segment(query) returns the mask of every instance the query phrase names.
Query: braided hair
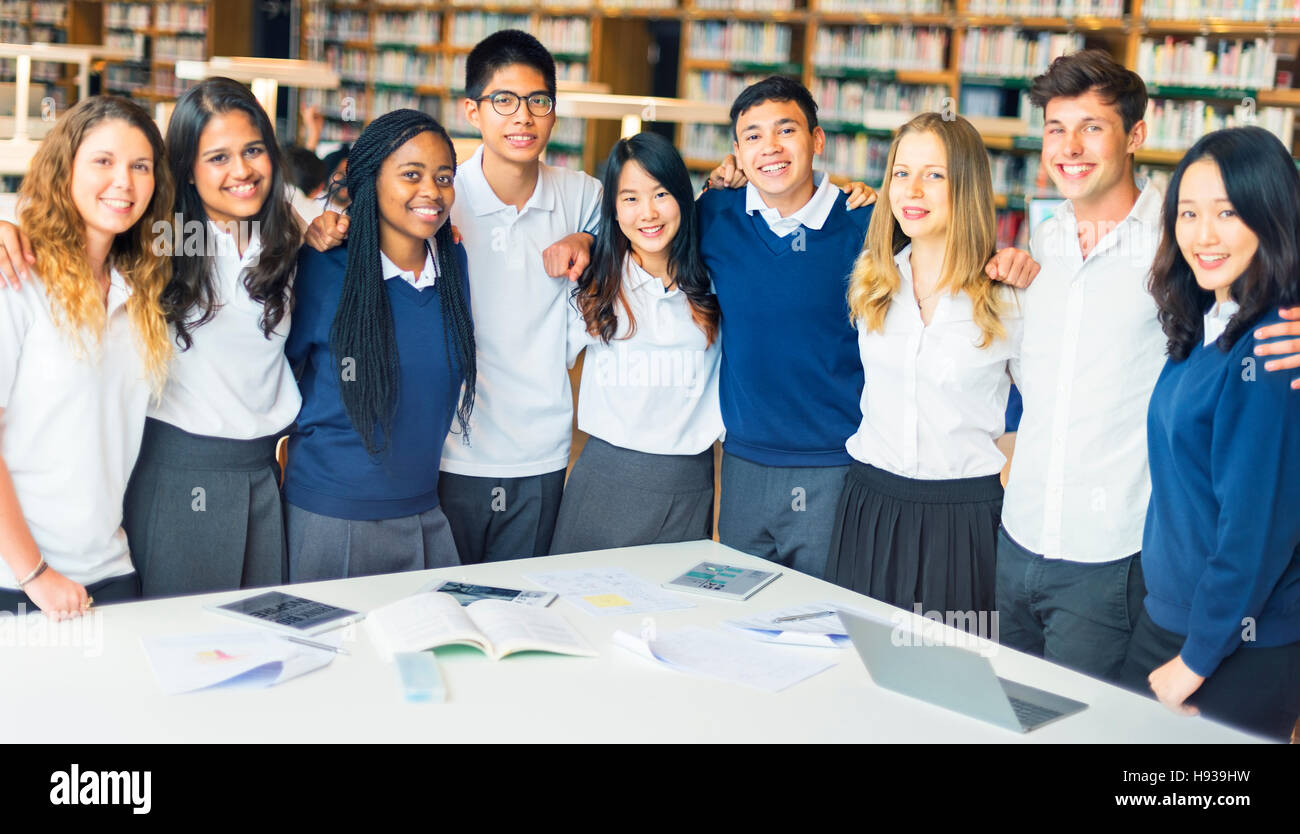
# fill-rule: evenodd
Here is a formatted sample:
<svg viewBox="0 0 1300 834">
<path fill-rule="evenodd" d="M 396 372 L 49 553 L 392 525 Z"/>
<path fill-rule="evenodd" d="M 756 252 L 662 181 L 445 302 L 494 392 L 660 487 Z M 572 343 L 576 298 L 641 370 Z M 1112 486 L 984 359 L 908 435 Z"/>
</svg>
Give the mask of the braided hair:
<svg viewBox="0 0 1300 834">
<path fill-rule="evenodd" d="M 383 161 L 414 137 L 429 130 L 446 141 L 455 169 L 455 150 L 444 128 L 434 118 L 413 109 L 399 109 L 379 117 L 367 127 L 349 151 L 346 179 L 331 186 L 331 197 L 341 188 L 347 188 L 352 199 L 347 211 L 350 220 L 346 275 L 330 334 L 330 350 L 339 371 L 344 357 L 355 360 L 355 380 L 341 387 L 342 398 L 348 418 L 372 456 L 386 447 L 398 394 L 399 367 L 393 317 L 381 267 L 376 182 Z M 456 415 L 462 440 L 468 444 L 469 422 L 475 394 L 476 366 L 475 338 L 467 297 L 453 243 L 450 222 L 444 222 L 435 235 L 438 279 L 435 283 L 442 312 L 444 341 L 453 378 L 459 378 L 462 384 Z M 384 443 L 379 445 L 375 435 L 376 424 L 383 431 Z"/>
</svg>

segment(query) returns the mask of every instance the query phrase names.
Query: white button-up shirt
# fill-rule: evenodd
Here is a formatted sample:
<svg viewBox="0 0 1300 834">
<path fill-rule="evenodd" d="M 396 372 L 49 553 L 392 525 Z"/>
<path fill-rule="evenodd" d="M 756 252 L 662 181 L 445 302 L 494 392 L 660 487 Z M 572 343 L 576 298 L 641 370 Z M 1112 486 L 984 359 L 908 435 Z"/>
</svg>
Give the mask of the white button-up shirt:
<svg viewBox="0 0 1300 834">
<path fill-rule="evenodd" d="M 1010 387 L 1009 364 L 1020 352 L 1022 322 L 1017 292 L 1007 287 L 1000 288 L 1002 307 L 1000 319 L 1008 334 L 983 348 L 977 347 L 983 335 L 974 321 L 971 300 L 965 293 L 941 294 L 929 325 L 924 324 L 914 296 L 909 244 L 894 257 L 901 280 L 880 332 L 869 332 L 861 319 L 857 322 L 865 382 L 861 403 L 863 417 L 859 429 L 846 443 L 847 452 L 856 460 L 904 477 L 929 480 L 979 477 L 998 474 L 1006 461 L 994 442 L 1005 430 L 1005 412 Z"/>
<path fill-rule="evenodd" d="M 83 586 L 133 572 L 126 535 L 121 527 L 125 489 L 140 448 L 151 388 L 126 306 L 131 291 L 120 274 L 113 270 L 108 294 L 105 329 L 98 343 L 92 333 L 82 332 L 82 349 L 76 348 L 66 328 L 56 325 L 42 283 L 34 276 L 18 289 L 0 291 L 0 452 L 8 469 L 27 526 L 48 566 Z M 7 563 L 0 558 L 0 587 L 15 590 L 18 583 Z"/>
<path fill-rule="evenodd" d="M 387 280 L 401 278 L 418 290 L 434 286 L 436 282 L 437 268 L 432 249 L 432 242 L 426 246 L 426 260 L 421 273 L 417 276 L 413 271 L 403 270 L 390 259 L 381 251 L 381 266 L 383 278 Z"/>
<path fill-rule="evenodd" d="M 1203 345 L 1208 346 L 1219 338 L 1226 330 L 1232 318 L 1239 310 L 1239 306 L 1237 302 L 1229 300 L 1221 303 L 1216 303 L 1210 311 L 1205 314 L 1203 321 L 1204 332 Z"/>
<path fill-rule="evenodd" d="M 815 178 L 817 186 L 812 197 L 805 205 L 787 217 L 782 217 L 777 209 L 768 207 L 760 193 L 752 183 L 746 184 L 746 213 L 751 215 L 756 212 L 764 219 L 771 231 L 779 237 L 784 237 L 792 233 L 802 225 L 817 230 L 821 229 L 834 206 L 839 192 L 825 173 L 816 173 Z"/>
<path fill-rule="evenodd" d="M 481 147 L 457 169 L 452 220 L 460 230 L 467 253 L 470 290 L 477 348 L 477 385 L 468 446 L 457 432 L 450 434 L 445 445 L 440 469 L 457 474 L 484 477 L 527 477 L 556 471 L 567 467 L 573 420 L 572 394 L 566 362 L 569 293 L 573 286 L 566 277 L 552 278 L 545 272 L 542 251 L 571 233 L 598 230 L 602 186 L 597 180 L 583 173 L 541 164 L 536 188 L 521 211 L 500 201 L 483 175 Z"/>
<path fill-rule="evenodd" d="M 263 249 L 255 229 L 240 256 L 234 237 L 210 222 L 211 264 L 217 307 L 211 320 L 190 331 L 193 341 L 188 350 L 175 349 L 162 399 L 150 407 L 149 416 L 196 435 L 234 439 L 260 438 L 281 431 L 295 420 L 302 402 L 298 387 L 283 350 L 292 320 L 288 307 L 268 339 L 260 327 L 263 305 L 251 298 L 243 283 L 246 272 L 257 264 Z"/>
<path fill-rule="evenodd" d="M 628 256 L 622 278 L 625 297 L 635 320 L 635 330 L 629 339 L 629 320 L 621 303 L 615 306 L 619 324 L 614 338 L 607 345 L 587 332 L 585 321 L 571 303 L 569 347 L 570 366 L 585 346 L 586 350 L 579 393 L 578 428 L 618 447 L 654 454 L 689 455 L 708 450 L 723 432 L 718 390 L 719 344 L 706 345 L 706 336 L 692 318 L 687 296 L 677 287 L 666 293 L 661 280 L 647 272 Z"/>
<path fill-rule="evenodd" d="M 1020 359 L 1013 366 L 1013 375 L 1025 402 L 1001 518 L 1007 531 L 1022 547 L 1046 557 L 1093 563 L 1112 561 L 1140 551 L 1150 490 L 1146 437 L 1146 416 L 1149 398 L 1166 359 L 1166 343 L 1147 284 L 1161 231 L 1162 194 L 1148 182 L 1127 217 L 1102 237 L 1085 260 L 1081 254 L 1073 205 L 1066 201 L 1032 236 L 1031 252 L 1043 269 L 1023 295 L 1024 334 Z"/>
</svg>

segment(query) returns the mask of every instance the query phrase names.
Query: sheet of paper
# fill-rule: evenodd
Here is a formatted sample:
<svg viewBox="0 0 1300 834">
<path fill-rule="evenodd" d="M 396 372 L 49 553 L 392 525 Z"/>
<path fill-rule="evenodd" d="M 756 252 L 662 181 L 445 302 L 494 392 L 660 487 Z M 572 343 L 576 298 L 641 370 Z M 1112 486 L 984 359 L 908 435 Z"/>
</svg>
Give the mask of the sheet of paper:
<svg viewBox="0 0 1300 834">
<path fill-rule="evenodd" d="M 837 613 L 804 619 L 777 622 L 777 618 L 820 613 L 845 609 L 857 615 L 862 612 L 838 604 L 823 601 L 791 606 L 747 617 L 724 621 L 723 625 L 735 629 L 748 636 L 767 641 L 787 644 L 826 647 L 843 647 L 849 645 L 847 631 Z"/>
<path fill-rule="evenodd" d="M 141 638 L 142 645 L 164 694 L 178 694 L 218 686 L 267 687 L 327 665 L 335 658 L 333 652 L 297 644 L 274 634 L 257 631 L 172 635 Z M 331 642 L 322 638 L 313 638 L 320 642 Z"/>
<path fill-rule="evenodd" d="M 808 653 L 785 647 L 765 645 L 730 632 L 696 626 L 688 626 L 658 634 L 648 641 L 621 631 L 615 634 L 615 643 L 644 656 L 652 656 L 656 662 L 684 673 L 741 684 L 769 692 L 779 692 L 838 664 L 836 656 L 826 653 Z"/>
<path fill-rule="evenodd" d="M 693 608 L 694 604 L 620 568 L 600 568 L 557 571 L 524 575 L 526 579 L 559 594 L 567 601 L 592 616 L 611 616 L 657 612 Z"/>
<path fill-rule="evenodd" d="M 455 640 L 470 640 L 481 643 L 481 635 L 465 611 L 451 595 L 440 593 L 417 593 L 371 611 L 365 621 L 365 627 L 381 654 L 418 651 Z"/>
<path fill-rule="evenodd" d="M 499 655 L 520 650 L 540 650 L 582 656 L 594 656 L 598 655 L 583 636 L 574 629 L 559 611 L 519 605 L 515 603 L 495 600 L 484 600 L 471 604 L 466 610 L 480 630 L 488 636 Z"/>
</svg>

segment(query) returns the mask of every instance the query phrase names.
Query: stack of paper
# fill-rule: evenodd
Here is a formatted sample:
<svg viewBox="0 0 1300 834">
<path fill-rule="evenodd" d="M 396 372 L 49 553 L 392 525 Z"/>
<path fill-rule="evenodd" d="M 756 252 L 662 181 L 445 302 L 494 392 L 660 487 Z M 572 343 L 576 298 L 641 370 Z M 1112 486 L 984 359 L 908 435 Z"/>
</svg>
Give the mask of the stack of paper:
<svg viewBox="0 0 1300 834">
<path fill-rule="evenodd" d="M 334 658 L 334 652 L 302 645 L 271 633 L 250 630 L 230 633 L 192 634 L 142 638 L 142 643 L 154 672 L 165 694 L 176 694 L 220 686 L 268 687 L 328 665 Z M 315 637 L 316 641 L 327 642 L 329 637 Z"/>
<path fill-rule="evenodd" d="M 838 615 L 842 605 L 826 602 L 815 602 L 780 609 L 746 618 L 723 621 L 724 625 L 738 630 L 745 635 L 769 642 L 820 647 L 843 647 L 849 644 L 848 633 Z M 860 613 L 849 609 L 853 613 Z"/>
<path fill-rule="evenodd" d="M 693 608 L 693 604 L 672 593 L 662 590 L 649 582 L 618 568 L 568 570 L 525 575 L 526 579 L 561 595 L 566 601 L 593 616 L 606 616 L 648 613 Z"/>
<path fill-rule="evenodd" d="M 779 692 L 835 665 L 838 661 L 827 653 L 808 653 L 775 646 L 765 646 L 731 633 L 697 626 L 688 626 L 667 632 L 661 632 L 646 640 L 623 631 L 616 632 L 613 639 L 617 644 L 647 659 L 684 673 L 741 684 L 769 692 Z"/>
</svg>

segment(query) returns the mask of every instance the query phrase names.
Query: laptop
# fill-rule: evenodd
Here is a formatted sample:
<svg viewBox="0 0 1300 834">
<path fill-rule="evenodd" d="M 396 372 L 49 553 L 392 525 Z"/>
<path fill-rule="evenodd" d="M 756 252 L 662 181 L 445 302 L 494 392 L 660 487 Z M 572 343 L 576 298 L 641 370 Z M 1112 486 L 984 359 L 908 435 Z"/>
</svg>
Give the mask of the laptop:
<svg viewBox="0 0 1300 834">
<path fill-rule="evenodd" d="M 1087 708 L 1086 704 L 997 676 L 988 658 L 962 647 L 942 645 L 896 645 L 896 625 L 840 611 L 839 615 L 872 680 L 881 687 L 1017 732 L 1026 732 Z"/>
</svg>

